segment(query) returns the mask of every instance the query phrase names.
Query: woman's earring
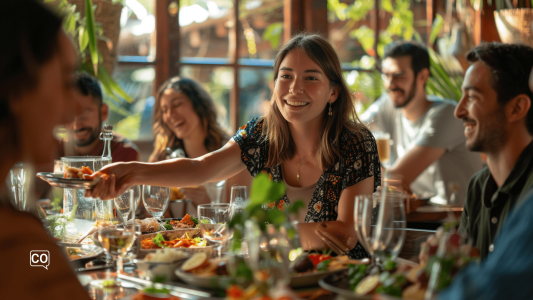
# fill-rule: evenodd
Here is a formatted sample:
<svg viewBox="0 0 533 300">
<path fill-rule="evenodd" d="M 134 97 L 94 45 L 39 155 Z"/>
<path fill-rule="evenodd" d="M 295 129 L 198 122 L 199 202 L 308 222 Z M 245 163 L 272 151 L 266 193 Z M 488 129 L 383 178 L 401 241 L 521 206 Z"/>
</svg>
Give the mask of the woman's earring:
<svg viewBox="0 0 533 300">
<path fill-rule="evenodd" d="M 332 111 L 331 102 L 328 104 L 330 104 L 329 109 L 328 115 L 331 116 L 333 115 Z"/>
</svg>

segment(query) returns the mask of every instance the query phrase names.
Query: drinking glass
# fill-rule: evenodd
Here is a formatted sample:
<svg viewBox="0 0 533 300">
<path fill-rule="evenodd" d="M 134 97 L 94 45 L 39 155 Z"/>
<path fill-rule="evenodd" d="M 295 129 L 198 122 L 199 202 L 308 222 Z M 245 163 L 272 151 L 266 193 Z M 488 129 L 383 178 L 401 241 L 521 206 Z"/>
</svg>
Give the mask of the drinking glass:
<svg viewBox="0 0 533 300">
<path fill-rule="evenodd" d="M 118 217 L 122 219 L 124 223 L 125 222 L 131 219 L 139 205 L 140 199 L 140 190 L 139 186 L 133 186 L 124 193 L 118 197 L 114 199 L 115 209 L 116 207 Z M 130 207 L 130 203 L 134 203 L 134 208 Z"/>
<path fill-rule="evenodd" d="M 166 187 L 161 187 L 145 185 L 143 187 L 143 194 L 142 196 L 144 205 L 147 211 L 154 217 L 158 219 L 163 215 L 167 208 L 169 203 L 170 195 L 170 188 Z"/>
<path fill-rule="evenodd" d="M 18 210 L 26 210 L 27 191 L 29 186 L 28 169 L 27 171 L 22 163 L 19 163 L 14 165 L 10 172 L 10 180 L 13 198 L 15 206 Z"/>
<path fill-rule="evenodd" d="M 290 261 L 289 258 L 290 247 L 283 242 L 285 239 L 280 230 L 276 230 L 275 226 L 267 226 L 266 231 L 262 232 L 259 227 L 255 222 L 249 220 L 245 222 L 245 234 L 248 246 L 248 252 L 247 261 L 253 275 L 254 281 L 256 285 L 270 287 L 276 286 L 281 282 L 287 285 L 290 281 L 289 272 Z"/>
<path fill-rule="evenodd" d="M 377 192 L 373 194 L 374 198 L 374 202 L 377 201 L 379 207 L 383 206 L 383 219 L 381 223 L 383 227 L 381 230 L 382 233 L 388 235 L 389 240 L 385 248 L 376 251 L 376 255 L 379 260 L 384 261 L 388 259 L 394 260 L 398 257 L 405 240 L 406 214 L 404 204 L 404 194 L 396 191 L 387 190 L 386 192 Z"/>
<path fill-rule="evenodd" d="M 122 228 L 109 227 L 105 228 L 100 228 L 99 231 L 98 239 L 105 252 L 111 255 L 116 266 L 117 273 L 123 273 L 123 259 L 131 249 L 136 235 L 135 226 L 134 214 L 131 213 L 132 217 L 128 220 L 124 222 Z M 135 206 L 134 197 L 132 196 L 128 197 L 130 210 Z"/>
<path fill-rule="evenodd" d="M 221 197 L 225 184 L 226 180 L 222 180 L 222 181 L 215 182 L 211 182 L 204 184 L 207 193 L 210 199 L 211 203 L 220 203 L 221 201 Z"/>
<path fill-rule="evenodd" d="M 232 212 L 232 216 L 237 213 L 241 213 L 244 208 L 244 202 L 247 198 L 247 190 L 246 186 L 232 186 L 231 191 L 230 203 Z"/>
<path fill-rule="evenodd" d="M 208 242 L 206 243 L 215 245 L 218 257 L 222 257 L 222 248 L 227 240 L 232 236 L 227 226 L 231 218 L 231 208 L 230 204 L 224 203 L 219 204 L 203 204 L 198 206 L 198 215 L 199 225 L 203 238 Z"/>
<path fill-rule="evenodd" d="M 375 132 L 374 135 L 376 141 L 378 153 L 381 164 L 386 168 L 390 167 L 391 157 L 390 136 L 390 134 L 385 132 Z"/>
</svg>

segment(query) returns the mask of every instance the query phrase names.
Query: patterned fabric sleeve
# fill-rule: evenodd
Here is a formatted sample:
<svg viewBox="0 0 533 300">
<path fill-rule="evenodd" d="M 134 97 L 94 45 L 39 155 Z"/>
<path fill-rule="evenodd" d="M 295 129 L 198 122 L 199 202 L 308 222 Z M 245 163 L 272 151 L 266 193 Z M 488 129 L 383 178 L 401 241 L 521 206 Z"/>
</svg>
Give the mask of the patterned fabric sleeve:
<svg viewBox="0 0 533 300">
<path fill-rule="evenodd" d="M 342 190 L 361 181 L 372 176 L 374 177 L 374 193 L 381 182 L 381 173 L 380 162 L 377 150 L 377 145 L 372 133 L 366 128 L 364 128 L 358 132 L 349 132 L 342 137 L 341 154 L 344 159 L 344 175 L 342 181 Z"/>
<path fill-rule="evenodd" d="M 266 163 L 268 156 L 268 141 L 262 141 L 262 130 L 263 122 L 260 117 L 254 117 L 245 125 L 241 127 L 233 137 L 233 139 L 239 146 L 241 150 L 241 158 L 251 175 L 254 177 L 261 171 Z"/>
</svg>

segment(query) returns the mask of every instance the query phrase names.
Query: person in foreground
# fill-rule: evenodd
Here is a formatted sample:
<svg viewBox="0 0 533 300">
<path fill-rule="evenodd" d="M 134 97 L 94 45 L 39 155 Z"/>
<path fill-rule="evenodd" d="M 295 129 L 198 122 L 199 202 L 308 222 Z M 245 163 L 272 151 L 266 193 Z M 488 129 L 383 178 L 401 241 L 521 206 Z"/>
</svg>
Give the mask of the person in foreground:
<svg viewBox="0 0 533 300">
<path fill-rule="evenodd" d="M 4 44 L 0 49 L 0 144 L 0 178 L 6 178 L 11 167 L 16 163 L 21 161 L 28 164 L 49 163 L 53 158 L 55 144 L 53 133 L 54 126 L 72 121 L 72 113 L 79 113 L 80 109 L 74 75 L 77 68 L 77 55 L 70 40 L 61 28 L 63 21 L 34 0 L 3 1 L 1 8 L 8 12 L 0 20 L 0 36 Z M 40 220 L 31 213 L 16 210 L 8 199 L 0 198 L 0 290 L 2 299 L 90 299 L 80 284 L 67 259 L 53 238 L 47 233 Z M 49 262 L 48 269 L 30 266 L 30 254 L 32 250 L 49 250 L 49 259 L 42 259 Z M 6 188 L 2 180 L 0 189 Z"/>
<path fill-rule="evenodd" d="M 467 60 L 472 63 L 466 73 L 462 88 L 463 96 L 455 111 L 456 118 L 463 120 L 466 139 L 466 147 L 471 151 L 486 153 L 488 166 L 473 176 L 469 183 L 467 197 L 461 219 L 460 231 L 467 234 L 476 247 L 480 249 L 482 259 L 486 258 L 495 248 L 494 240 L 501 230 L 501 226 L 514 206 L 526 200 L 523 196 L 529 187 L 533 186 L 533 109 L 531 109 L 532 91 L 527 84 L 533 65 L 533 48 L 524 45 L 492 43 L 478 45 L 467 56 Z"/>
<path fill-rule="evenodd" d="M 521 204 L 517 204 L 503 225 L 500 232 L 494 243 L 495 249 L 486 260 L 479 264 L 471 264 L 457 274 L 449 287 L 438 294 L 437 300 L 468 300 L 525 299 L 533 299 L 533 286 L 530 281 L 533 276 L 533 231 L 533 189 L 529 189 L 521 199 Z"/>
<path fill-rule="evenodd" d="M 151 163 L 167 159 L 169 154 L 178 153 L 178 157 L 197 158 L 211 152 L 219 149 L 231 138 L 218 123 L 215 105 L 210 95 L 202 88 L 200 84 L 190 79 L 178 77 L 173 77 L 162 84 L 158 91 L 155 105 L 154 122 L 153 130 L 156 136 L 154 144 L 154 150 L 149 160 Z M 186 199 L 192 200 L 192 207 L 188 210 L 189 215 L 191 209 L 195 210 L 199 204 L 205 204 L 211 201 L 204 186 L 195 188 L 179 187 Z M 221 202 L 229 202 L 232 185 L 249 186 L 252 178 L 247 171 L 245 170 L 226 181 L 226 194 L 222 197 Z M 172 153 L 168 153 L 168 148 Z M 196 215 L 195 211 L 191 214 Z"/>
<path fill-rule="evenodd" d="M 275 84 L 269 112 L 264 117 L 254 118 L 241 128 L 223 148 L 195 159 L 177 159 L 151 164 L 134 162 L 109 165 L 94 175 L 109 174 L 108 180 L 102 180 L 91 190 L 87 191 L 88 196 L 110 199 L 119 195 L 130 186 L 137 184 L 148 184 L 164 186 L 190 186 L 228 178 L 246 169 L 254 176 L 263 171 L 267 171 L 274 181 L 284 181 L 288 188 L 282 199 L 275 199 L 277 208 L 282 209 L 292 200 L 303 199 L 307 208 L 299 217 L 299 228 L 303 249 L 324 249 L 325 244 L 315 231 L 319 228 L 345 245 L 344 249 L 353 258 L 367 257 L 367 253 L 357 241 L 353 219 L 354 197 L 359 194 L 370 194 L 375 191 L 381 180 L 380 165 L 375 141 L 369 130 L 358 121 L 351 94 L 343 78 L 338 57 L 329 43 L 321 36 L 300 34 L 292 38 L 277 55 L 274 66 L 274 78 Z"/>
<path fill-rule="evenodd" d="M 99 138 L 101 131 L 102 133 L 103 123 L 108 118 L 109 108 L 103 101 L 102 91 L 97 79 L 86 73 L 79 73 L 76 80 L 76 84 L 82 95 L 81 99 L 82 113 L 76 116 L 73 122 L 67 125 L 67 139 L 61 141 L 59 157 L 68 156 L 101 156 L 104 148 L 104 141 Z M 131 161 L 139 161 L 139 151 L 135 144 L 117 133 L 113 132 L 113 139 L 111 143 L 112 162 Z"/>
<path fill-rule="evenodd" d="M 482 168 L 481 156 L 466 149 L 461 121 L 454 118 L 455 101 L 425 94 L 425 86 L 430 74 L 430 63 L 428 51 L 425 47 L 415 42 L 405 41 L 397 41 L 387 46 L 382 65 L 382 78 L 388 92 L 370 106 L 361 116 L 362 122 L 370 122 L 369 127 L 372 131 L 380 131 L 389 133 L 394 143 L 391 150 L 391 161 L 390 174 L 402 175 L 403 185 L 419 196 L 433 195 L 432 201 L 442 204 L 447 204 L 446 200 L 451 200 L 460 205 L 464 204 L 468 182 L 471 176 Z"/>
</svg>

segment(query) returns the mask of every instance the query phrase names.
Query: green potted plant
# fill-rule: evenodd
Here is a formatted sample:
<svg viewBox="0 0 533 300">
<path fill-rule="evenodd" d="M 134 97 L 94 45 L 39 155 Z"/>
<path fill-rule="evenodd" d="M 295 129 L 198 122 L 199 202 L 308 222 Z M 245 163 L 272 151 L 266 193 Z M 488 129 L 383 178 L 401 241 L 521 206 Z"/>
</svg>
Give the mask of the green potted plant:
<svg viewBox="0 0 533 300">
<path fill-rule="evenodd" d="M 92 0 L 43 0 L 44 2 L 53 6 L 65 18 L 64 25 L 65 31 L 73 38 L 81 56 L 81 64 L 80 71 L 85 71 L 99 79 L 106 94 L 114 100 L 118 102 L 125 100 L 132 103 L 132 98 L 127 94 L 123 90 L 113 79 L 111 75 L 118 40 L 119 20 L 123 0 L 95 0 L 94 4 Z M 95 11 L 106 11 L 103 17 L 109 21 L 104 20 L 105 25 L 111 24 L 114 29 L 106 31 L 106 34 L 110 33 L 113 37 L 104 36 L 104 29 L 101 23 L 96 22 L 95 17 Z"/>
</svg>

